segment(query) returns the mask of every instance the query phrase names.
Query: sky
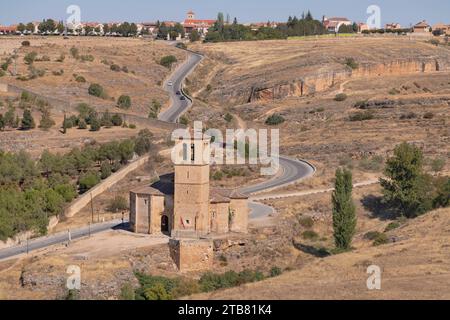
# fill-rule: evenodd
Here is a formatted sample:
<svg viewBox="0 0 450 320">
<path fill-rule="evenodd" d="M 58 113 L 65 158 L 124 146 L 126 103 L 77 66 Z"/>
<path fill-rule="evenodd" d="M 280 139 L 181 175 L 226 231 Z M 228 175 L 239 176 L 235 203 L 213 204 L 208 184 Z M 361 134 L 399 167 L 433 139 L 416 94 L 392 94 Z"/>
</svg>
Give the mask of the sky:
<svg viewBox="0 0 450 320">
<path fill-rule="evenodd" d="M 78 5 L 81 10 L 81 21 L 118 22 L 122 21 L 145 22 L 163 20 L 183 21 L 187 11 L 194 10 L 198 19 L 212 19 L 216 17 L 218 12 L 228 13 L 231 18 L 237 17 L 240 22 L 257 22 L 274 21 L 285 22 L 290 15 L 300 16 L 303 11 L 311 10 L 314 17 L 320 20 L 323 15 L 330 16 L 344 16 L 353 21 L 365 22 L 369 16 L 366 12 L 369 5 L 378 5 L 381 9 L 381 24 L 399 22 L 405 27 L 425 19 L 431 24 L 439 22 L 450 23 L 450 0 L 444 0 L 311 0 L 172 0 L 168 1 L 154 0 L 34 0 L 7 1 L 2 0 L 3 4 L 0 13 L 0 25 L 8 25 L 20 22 L 39 21 L 45 18 L 51 18 L 59 20 L 66 20 L 69 15 L 65 13 L 68 5 Z"/>
</svg>

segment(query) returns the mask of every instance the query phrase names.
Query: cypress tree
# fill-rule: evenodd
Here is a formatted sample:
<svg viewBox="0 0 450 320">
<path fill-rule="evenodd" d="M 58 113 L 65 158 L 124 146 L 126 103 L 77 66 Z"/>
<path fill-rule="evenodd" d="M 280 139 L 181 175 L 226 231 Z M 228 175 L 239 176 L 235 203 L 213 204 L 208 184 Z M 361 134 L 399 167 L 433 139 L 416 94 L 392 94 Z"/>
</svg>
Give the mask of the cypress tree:
<svg viewBox="0 0 450 320">
<path fill-rule="evenodd" d="M 352 239 L 355 233 L 357 220 L 356 219 L 355 206 L 352 199 L 353 182 L 352 181 L 352 173 L 346 169 L 338 169 L 336 172 L 335 190 L 332 195 L 333 213 L 333 224 L 335 244 L 337 249 L 344 250 L 349 250 L 351 247 Z"/>
</svg>

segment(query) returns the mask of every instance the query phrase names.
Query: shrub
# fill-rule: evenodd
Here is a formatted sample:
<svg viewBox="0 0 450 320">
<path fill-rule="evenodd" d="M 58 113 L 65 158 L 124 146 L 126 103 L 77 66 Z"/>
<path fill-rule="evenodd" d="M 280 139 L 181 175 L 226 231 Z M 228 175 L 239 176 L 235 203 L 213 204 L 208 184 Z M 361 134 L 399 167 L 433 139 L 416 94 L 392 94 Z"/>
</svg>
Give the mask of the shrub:
<svg viewBox="0 0 450 320">
<path fill-rule="evenodd" d="M 78 48 L 74 47 L 73 46 L 70 50 L 70 54 L 71 54 L 73 58 L 78 59 L 79 57 L 79 52 Z"/>
<path fill-rule="evenodd" d="M 104 96 L 104 91 L 103 87 L 99 84 L 94 84 L 96 83 L 92 84 L 91 84 L 88 89 L 88 93 L 93 96 L 98 97 L 100 97 L 99 98 Z"/>
<path fill-rule="evenodd" d="M 40 122 L 39 128 L 45 130 L 47 130 L 51 128 L 51 127 L 55 125 L 55 121 L 51 118 L 50 112 L 48 110 L 44 110 L 42 113 L 42 116 Z"/>
<path fill-rule="evenodd" d="M 319 238 L 319 236 L 316 232 L 311 230 L 307 230 L 302 233 L 302 238 L 306 240 L 310 240 L 315 241 Z"/>
<path fill-rule="evenodd" d="M 33 129 L 36 127 L 34 119 L 32 116 L 31 112 L 29 109 L 25 109 L 24 111 L 22 120 L 21 125 L 21 129 L 24 130 L 28 130 Z"/>
<path fill-rule="evenodd" d="M 284 117 L 278 114 L 274 114 L 267 118 L 266 122 L 266 125 L 278 125 L 284 123 L 285 121 Z"/>
<path fill-rule="evenodd" d="M 86 81 L 86 79 L 82 76 L 76 76 L 75 81 L 79 83 L 85 83 Z"/>
<path fill-rule="evenodd" d="M 1 68 L 0 71 L 0 77 L 2 77 L 6 75 L 5 70 L 4 72 Z"/>
<path fill-rule="evenodd" d="M 129 124 L 128 127 L 130 129 L 136 129 L 137 128 L 135 124 Z"/>
<path fill-rule="evenodd" d="M 212 179 L 216 181 L 219 181 L 223 179 L 223 175 L 222 171 L 217 171 L 212 175 Z"/>
<path fill-rule="evenodd" d="M 376 172 L 381 170 L 384 162 L 384 160 L 382 156 L 374 156 L 370 158 L 368 157 L 364 157 L 359 163 L 359 167 L 364 170 L 369 171 L 374 171 Z"/>
<path fill-rule="evenodd" d="M 120 66 L 116 64 L 112 64 L 110 67 L 111 70 L 116 72 L 120 72 L 121 71 L 121 67 Z"/>
<path fill-rule="evenodd" d="M 31 41 L 26 40 L 22 42 L 21 45 L 25 47 L 29 47 L 31 45 L 30 42 Z"/>
<path fill-rule="evenodd" d="M 226 122 L 230 123 L 233 119 L 233 116 L 229 113 L 227 113 L 224 118 Z"/>
<path fill-rule="evenodd" d="M 93 55 L 82 55 L 80 58 L 82 62 L 93 62 L 95 59 Z"/>
<path fill-rule="evenodd" d="M 362 112 L 357 112 L 350 115 L 349 120 L 353 122 L 360 121 L 365 121 L 374 119 L 374 113 L 371 111 L 366 111 Z"/>
<path fill-rule="evenodd" d="M 384 233 L 379 233 L 377 237 L 374 239 L 373 244 L 374 246 L 378 246 L 383 245 L 389 243 L 389 240 L 386 234 Z"/>
<path fill-rule="evenodd" d="M 314 220 L 310 217 L 299 217 L 298 221 L 301 226 L 308 229 L 313 227 L 314 225 Z"/>
<path fill-rule="evenodd" d="M 401 115 L 400 120 L 407 120 L 416 119 L 418 115 L 413 112 L 409 112 L 409 113 Z"/>
<path fill-rule="evenodd" d="M 428 112 L 424 114 L 423 118 L 426 119 L 433 119 L 434 117 L 434 113 L 430 112 Z"/>
<path fill-rule="evenodd" d="M 121 288 L 120 299 L 124 301 L 130 301 L 135 300 L 135 292 L 133 286 L 129 283 L 125 283 Z"/>
<path fill-rule="evenodd" d="M 186 116 L 182 116 L 181 118 L 180 116 L 179 123 L 186 126 L 189 124 L 189 120 Z"/>
<path fill-rule="evenodd" d="M 174 62 L 175 64 L 178 61 L 176 57 L 172 55 L 168 55 L 170 56 L 166 56 L 162 57 L 159 63 L 163 66 L 167 68 L 171 68 Z"/>
<path fill-rule="evenodd" d="M 64 62 L 66 57 L 64 53 L 61 53 L 59 57 L 57 58 L 56 62 L 60 62 L 60 63 Z"/>
<path fill-rule="evenodd" d="M 357 69 L 359 68 L 359 64 L 356 62 L 354 58 L 346 58 L 345 62 L 346 63 L 344 64 L 352 69 Z"/>
<path fill-rule="evenodd" d="M 432 160 L 430 165 L 433 172 L 437 173 L 442 171 L 444 168 L 446 164 L 446 159 L 444 158 L 436 158 Z"/>
<path fill-rule="evenodd" d="M 86 192 L 92 188 L 100 182 L 100 178 L 99 177 L 96 173 L 90 172 L 81 177 L 80 178 L 78 183 L 80 192 L 82 194 Z"/>
<path fill-rule="evenodd" d="M 97 132 L 95 131 L 100 131 L 101 127 L 100 121 L 95 117 L 91 119 L 90 124 L 90 131 Z"/>
<path fill-rule="evenodd" d="M 123 122 L 123 121 L 122 117 L 118 114 L 114 114 L 112 117 L 112 124 L 115 126 L 122 126 Z"/>
<path fill-rule="evenodd" d="M 64 74 L 64 70 L 62 69 L 58 70 L 60 71 L 54 71 L 51 73 L 55 76 L 62 76 Z"/>
<path fill-rule="evenodd" d="M 78 129 L 83 130 L 87 129 L 87 124 L 85 120 L 84 119 L 80 119 L 78 122 Z"/>
<path fill-rule="evenodd" d="M 29 65 L 33 64 L 36 59 L 38 55 L 37 53 L 33 51 L 34 52 L 27 53 L 24 58 L 25 63 Z"/>
<path fill-rule="evenodd" d="M 105 179 L 112 175 L 112 169 L 110 163 L 107 161 L 103 161 L 105 162 L 102 162 L 100 171 L 101 173 L 101 179 Z"/>
<path fill-rule="evenodd" d="M 334 99 L 336 101 L 341 102 L 346 100 L 347 99 L 347 95 L 344 93 L 339 93 L 341 94 L 337 94 Z"/>
<path fill-rule="evenodd" d="M 272 267 L 272 269 L 270 271 L 270 277 L 276 277 L 281 275 L 282 273 L 282 272 L 281 268 L 277 267 Z"/>
<path fill-rule="evenodd" d="M 392 222 L 385 228 L 385 232 L 388 232 L 399 228 L 402 225 L 398 222 Z"/>
<path fill-rule="evenodd" d="M 130 108 L 132 103 L 131 100 L 130 96 L 126 95 L 121 95 L 118 100 L 117 103 L 117 107 L 118 107 L 122 109 L 128 109 Z"/>
</svg>

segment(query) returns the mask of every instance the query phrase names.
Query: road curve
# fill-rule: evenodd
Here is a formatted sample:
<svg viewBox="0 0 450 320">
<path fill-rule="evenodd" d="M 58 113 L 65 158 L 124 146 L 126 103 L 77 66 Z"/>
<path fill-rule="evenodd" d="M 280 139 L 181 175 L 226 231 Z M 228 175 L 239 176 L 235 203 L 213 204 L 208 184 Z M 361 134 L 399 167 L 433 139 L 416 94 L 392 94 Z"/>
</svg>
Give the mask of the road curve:
<svg viewBox="0 0 450 320">
<path fill-rule="evenodd" d="M 115 220 L 109 222 L 97 224 L 75 230 L 70 231 L 70 237 L 68 232 L 63 232 L 53 235 L 47 237 L 43 237 L 28 241 L 28 245 L 26 242 L 20 245 L 0 250 L 0 261 L 6 259 L 23 254 L 36 250 L 42 249 L 50 246 L 58 244 L 65 243 L 109 230 L 114 229 L 121 229 L 126 227 L 120 220 Z"/>
<path fill-rule="evenodd" d="M 167 110 L 163 112 L 159 115 L 158 119 L 162 121 L 176 123 L 181 115 L 187 111 L 191 107 L 192 103 L 191 98 L 184 93 L 182 89 L 183 82 L 188 75 L 194 70 L 197 65 L 203 58 L 200 54 L 191 53 L 188 58 L 186 62 L 179 66 L 166 81 L 164 84 L 164 89 L 169 93 L 171 101 L 171 106 Z M 181 96 L 185 96 L 185 100 L 180 100 Z M 177 92 L 182 92 L 182 95 L 177 95 Z M 168 84 L 172 83 L 172 85 Z"/>
<path fill-rule="evenodd" d="M 170 94 L 172 104 L 166 111 L 159 116 L 159 120 L 169 122 L 175 122 L 189 109 L 193 101 L 182 90 L 182 85 L 186 77 L 193 71 L 203 58 L 203 55 L 188 51 L 190 54 L 186 62 L 179 66 L 167 81 L 164 86 L 165 90 Z M 315 167 L 304 161 L 293 159 L 286 157 L 280 156 L 280 172 L 272 179 L 254 186 L 244 187 L 240 191 L 250 195 L 273 190 L 286 186 L 312 176 L 315 172 Z M 180 100 L 180 96 L 177 96 L 177 91 L 180 91 L 183 96 L 185 96 L 186 100 Z M 171 86 L 167 85 L 170 81 L 174 84 Z"/>
</svg>

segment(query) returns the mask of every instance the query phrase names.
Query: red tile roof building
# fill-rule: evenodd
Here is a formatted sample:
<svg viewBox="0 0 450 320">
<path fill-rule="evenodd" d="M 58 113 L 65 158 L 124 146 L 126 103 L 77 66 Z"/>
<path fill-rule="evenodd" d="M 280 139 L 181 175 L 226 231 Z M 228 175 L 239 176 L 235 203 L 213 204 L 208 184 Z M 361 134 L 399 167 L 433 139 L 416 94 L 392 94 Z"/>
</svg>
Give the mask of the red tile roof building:
<svg viewBox="0 0 450 320">
<path fill-rule="evenodd" d="M 204 20 L 195 18 L 195 14 L 192 10 L 187 13 L 187 17 L 185 20 L 182 24 L 184 28 L 186 33 L 190 34 L 193 30 L 197 30 L 200 33 L 204 35 L 208 32 L 208 29 L 212 27 L 216 21 L 217 20 L 208 19 Z"/>
</svg>

